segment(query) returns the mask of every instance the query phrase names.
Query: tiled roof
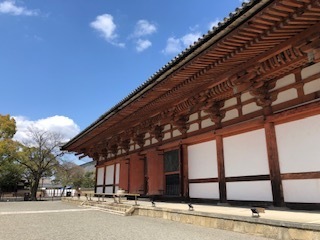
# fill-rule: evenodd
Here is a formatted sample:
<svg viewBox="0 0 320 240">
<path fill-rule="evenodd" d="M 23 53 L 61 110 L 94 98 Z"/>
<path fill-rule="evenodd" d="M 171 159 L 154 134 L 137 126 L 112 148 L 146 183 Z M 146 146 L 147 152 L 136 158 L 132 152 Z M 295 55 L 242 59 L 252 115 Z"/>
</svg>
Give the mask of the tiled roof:
<svg viewBox="0 0 320 240">
<path fill-rule="evenodd" d="M 130 103 L 155 84 L 159 81 L 161 81 L 160 77 L 173 67 L 177 65 L 191 55 L 208 41 L 224 30 L 232 23 L 239 18 L 244 15 L 253 7 L 258 4 L 263 4 L 274 1 L 272 0 L 252 0 L 248 2 L 243 2 L 241 6 L 235 9 L 235 11 L 230 13 L 228 17 L 225 17 L 223 21 L 219 22 L 216 26 L 211 29 L 205 34 L 195 42 L 180 53 L 151 76 L 143 83 L 129 94 L 117 104 L 110 109 L 102 115 L 94 122 L 63 146 L 62 149 L 64 149 L 86 133 L 93 129 Z"/>
</svg>

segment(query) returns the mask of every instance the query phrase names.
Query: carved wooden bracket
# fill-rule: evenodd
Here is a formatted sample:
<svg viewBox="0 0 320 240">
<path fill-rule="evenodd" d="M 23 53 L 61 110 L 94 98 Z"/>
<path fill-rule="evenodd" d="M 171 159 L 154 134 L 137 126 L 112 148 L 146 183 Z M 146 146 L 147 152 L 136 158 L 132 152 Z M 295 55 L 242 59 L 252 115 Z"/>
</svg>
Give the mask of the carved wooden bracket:
<svg viewBox="0 0 320 240">
<path fill-rule="evenodd" d="M 189 128 L 189 124 L 187 124 L 188 120 L 189 120 L 189 116 L 187 115 L 176 115 L 178 116 L 174 116 L 172 120 L 172 124 L 177 127 L 179 131 L 183 134 L 186 134 Z"/>
<path fill-rule="evenodd" d="M 268 115 L 271 113 L 271 105 L 272 103 L 275 99 L 271 97 L 270 90 L 274 88 L 276 84 L 274 81 L 273 83 L 267 82 L 263 83 L 263 82 L 258 83 L 260 84 L 253 84 L 253 86 L 249 91 L 250 94 L 254 97 L 255 97 L 257 105 L 263 107 L 264 109 L 265 114 Z"/>
<path fill-rule="evenodd" d="M 145 133 L 140 134 L 138 133 L 134 133 L 133 140 L 135 143 L 136 144 L 141 148 L 143 147 L 145 143 L 145 138 L 144 140 L 145 134 Z"/>
<path fill-rule="evenodd" d="M 155 125 L 153 126 L 152 126 L 150 131 L 150 135 L 155 138 L 158 142 L 161 142 L 164 136 L 164 133 L 162 132 L 164 128 L 163 126 Z"/>
<path fill-rule="evenodd" d="M 224 106 L 224 102 L 222 101 L 218 101 L 220 102 L 209 102 L 202 108 L 204 111 L 204 112 L 208 113 L 211 120 L 215 124 L 215 128 L 221 128 L 221 122 L 222 120 L 225 116 L 225 111 L 220 109 Z"/>
<path fill-rule="evenodd" d="M 300 50 L 308 55 L 308 58 L 309 62 L 315 62 L 313 63 L 320 62 L 320 36 L 317 36 L 318 38 L 313 39 L 305 45 L 300 48 Z"/>
<path fill-rule="evenodd" d="M 113 144 L 110 146 L 110 150 L 112 154 L 117 155 L 118 151 L 118 144 Z"/>
<path fill-rule="evenodd" d="M 126 153 L 127 154 L 129 153 L 130 145 L 130 139 L 125 139 L 127 140 L 121 140 L 119 145 Z"/>
</svg>

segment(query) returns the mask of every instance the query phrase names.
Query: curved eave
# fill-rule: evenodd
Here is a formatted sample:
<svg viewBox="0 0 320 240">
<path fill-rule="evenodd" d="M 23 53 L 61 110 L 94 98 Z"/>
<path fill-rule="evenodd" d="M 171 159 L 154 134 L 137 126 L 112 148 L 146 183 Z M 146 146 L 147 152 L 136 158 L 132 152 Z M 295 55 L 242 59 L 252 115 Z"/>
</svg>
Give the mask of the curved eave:
<svg viewBox="0 0 320 240">
<path fill-rule="evenodd" d="M 147 92 L 159 83 L 166 79 L 166 77 L 196 57 L 214 43 L 225 36 L 231 31 L 236 28 L 262 8 L 274 0 L 253 0 L 242 4 L 242 8 L 237 8 L 234 13 L 230 13 L 228 18 L 225 18 L 223 22 L 220 23 L 206 34 L 199 38 L 197 42 L 187 48 L 166 64 L 158 71 L 154 74 L 145 82 L 117 104 L 101 116 L 94 122 L 82 131 L 67 143 L 61 147 L 62 150 L 75 151 L 78 145 L 77 142 L 81 139 L 88 137 L 89 139 L 95 136 L 89 136 L 93 131 L 98 128 L 112 117 L 128 106 Z"/>
</svg>

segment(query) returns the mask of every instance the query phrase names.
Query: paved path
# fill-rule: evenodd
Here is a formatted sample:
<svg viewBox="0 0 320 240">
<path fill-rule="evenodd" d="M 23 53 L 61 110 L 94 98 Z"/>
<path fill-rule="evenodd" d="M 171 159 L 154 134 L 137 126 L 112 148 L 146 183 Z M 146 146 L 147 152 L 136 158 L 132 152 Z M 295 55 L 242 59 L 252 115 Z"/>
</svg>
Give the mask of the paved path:
<svg viewBox="0 0 320 240">
<path fill-rule="evenodd" d="M 252 236 L 226 231 L 179 223 L 161 219 L 157 219 L 139 216 L 124 217 L 110 214 L 91 208 L 87 208 L 71 205 L 61 202 L 0 202 L 0 239 L 9 240 L 74 240 L 92 240 L 101 240 L 105 239 L 110 240 L 151 240 L 149 239 L 158 240 L 195 240 L 199 239 L 204 240 L 227 240 L 231 239 L 236 240 L 268 240 L 264 238 Z"/>
</svg>

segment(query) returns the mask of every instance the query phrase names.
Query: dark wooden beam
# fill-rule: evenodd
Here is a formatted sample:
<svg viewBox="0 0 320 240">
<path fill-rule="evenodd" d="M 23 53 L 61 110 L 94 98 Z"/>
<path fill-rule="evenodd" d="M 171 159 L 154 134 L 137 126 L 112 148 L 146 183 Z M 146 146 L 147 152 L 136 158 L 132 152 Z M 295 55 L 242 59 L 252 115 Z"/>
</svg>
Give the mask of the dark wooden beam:
<svg viewBox="0 0 320 240">
<path fill-rule="evenodd" d="M 219 182 L 219 179 L 217 178 L 203 178 L 199 179 L 189 179 L 189 183 L 206 183 L 215 182 Z"/>
<path fill-rule="evenodd" d="M 281 179 L 279 161 L 277 143 L 276 138 L 276 134 L 274 125 L 275 124 L 270 122 L 265 124 L 265 130 L 266 140 L 268 159 L 270 173 L 270 177 L 272 189 L 273 198 L 273 202 L 275 206 L 284 206 L 284 200 L 282 188 L 282 183 Z"/>
<path fill-rule="evenodd" d="M 316 172 L 309 172 L 293 173 L 289 173 L 281 174 L 281 176 L 282 180 L 286 180 L 299 179 L 320 179 L 320 172 L 318 171 Z"/>
<path fill-rule="evenodd" d="M 188 171 L 188 152 L 187 145 L 181 145 L 181 149 L 180 154 L 182 166 L 181 165 L 182 170 L 181 179 L 181 192 L 182 196 L 188 199 L 189 197 L 189 192 Z"/>
<path fill-rule="evenodd" d="M 223 139 L 221 135 L 217 135 L 216 138 L 217 159 L 218 167 L 218 172 L 219 186 L 220 202 L 222 203 L 226 203 L 227 199 L 226 184 L 225 172 L 224 157 L 223 143 Z"/>
<path fill-rule="evenodd" d="M 259 181 L 270 180 L 270 176 L 268 175 L 254 175 L 252 176 L 244 176 L 230 177 L 226 177 L 226 182 L 235 182 L 252 181 Z"/>
</svg>

